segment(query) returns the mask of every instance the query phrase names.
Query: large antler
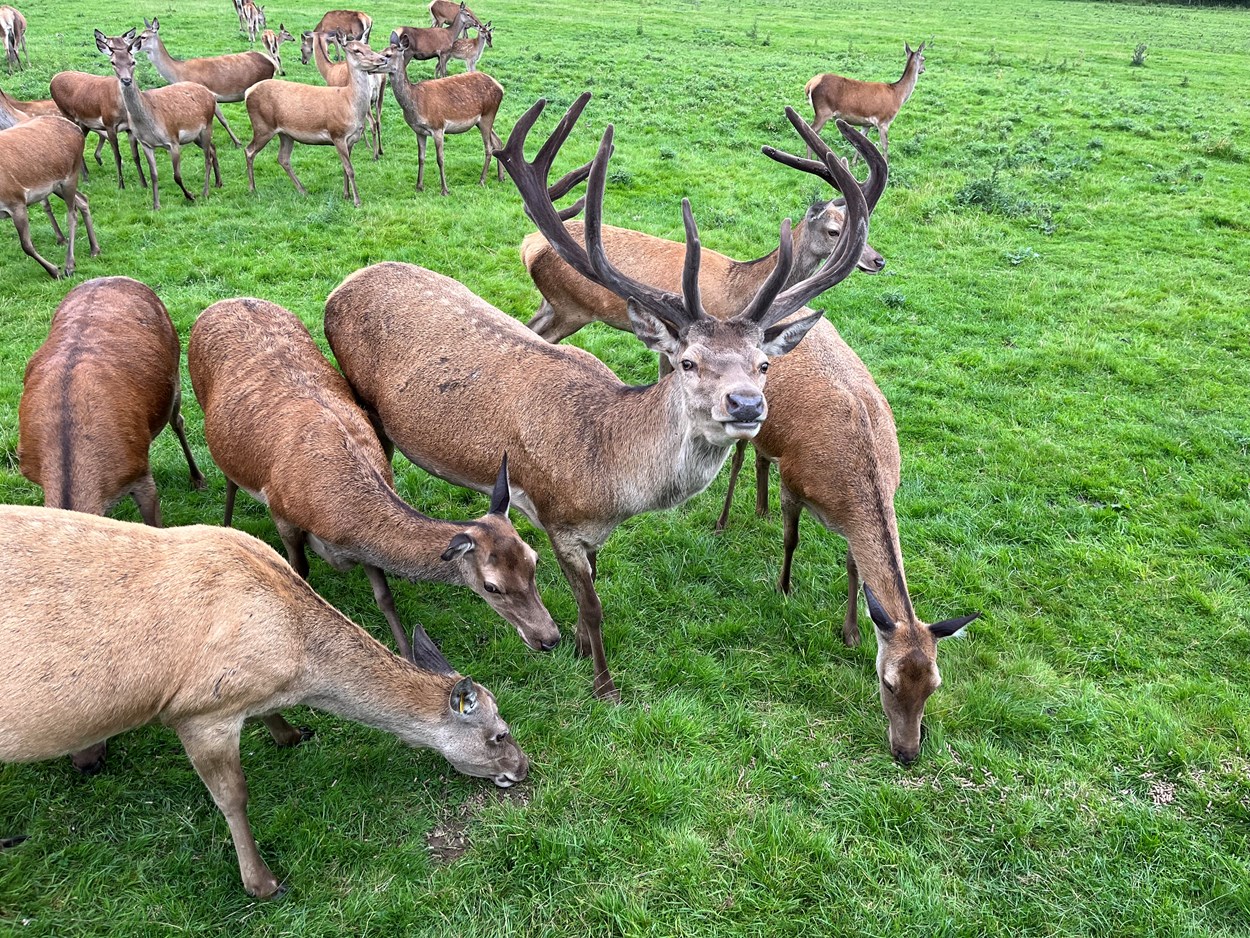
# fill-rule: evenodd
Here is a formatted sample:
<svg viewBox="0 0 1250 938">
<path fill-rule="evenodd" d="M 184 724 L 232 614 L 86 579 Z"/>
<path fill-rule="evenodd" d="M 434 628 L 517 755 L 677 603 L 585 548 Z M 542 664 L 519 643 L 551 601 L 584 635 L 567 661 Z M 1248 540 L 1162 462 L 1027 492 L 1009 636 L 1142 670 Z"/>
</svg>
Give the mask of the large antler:
<svg viewBox="0 0 1250 938">
<path fill-rule="evenodd" d="M 792 107 L 786 107 L 786 116 L 820 159 L 816 160 L 801 158 L 765 145 L 763 152 L 772 159 L 797 169 L 817 175 L 844 195 L 846 206 L 846 220 L 836 249 L 816 273 L 777 295 L 759 321 L 766 327 L 780 321 L 844 279 L 854 270 L 867 239 L 869 218 L 886 186 L 888 169 L 885 159 L 866 137 L 842 120 L 835 121 L 839 131 L 864 158 L 869 168 L 869 176 L 861 185 L 843 161 L 807 124 Z M 756 309 L 757 296 L 749 309 Z"/>
<path fill-rule="evenodd" d="M 608 164 L 611 156 L 614 128 L 610 123 L 604 132 L 596 156 L 590 164 L 585 207 L 585 248 L 578 244 L 564 227 L 563 220 L 572 210 L 556 211 L 551 193 L 564 194 L 577 182 L 565 183 L 582 171 L 574 171 L 549 188 L 547 182 L 553 161 L 592 96 L 586 91 L 573 103 L 531 163 L 523 159 L 526 137 L 545 107 L 546 99 L 539 99 L 517 122 L 504 148 L 495 152 L 499 162 L 508 172 L 520 192 L 526 213 L 559 256 L 581 275 L 625 299 L 632 300 L 680 332 L 705 314 L 701 308 L 697 286 L 700 252 L 697 230 L 687 201 L 683 201 L 683 219 L 686 231 L 686 256 L 683 277 L 685 297 L 630 278 L 610 263 L 604 250 L 602 235 L 602 211 Z"/>
</svg>

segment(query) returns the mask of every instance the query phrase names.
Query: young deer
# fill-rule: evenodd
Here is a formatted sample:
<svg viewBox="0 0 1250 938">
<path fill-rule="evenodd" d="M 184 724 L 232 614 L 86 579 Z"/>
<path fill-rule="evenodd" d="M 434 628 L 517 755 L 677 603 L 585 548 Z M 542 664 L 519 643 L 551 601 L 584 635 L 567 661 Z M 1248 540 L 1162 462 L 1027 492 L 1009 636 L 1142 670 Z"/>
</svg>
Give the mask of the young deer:
<svg viewBox="0 0 1250 938">
<path fill-rule="evenodd" d="M 453 0 L 432 0 L 428 8 L 432 18 L 432 27 L 444 27 L 454 23 L 458 15 L 464 14 L 466 24 L 473 27 L 480 28 L 481 24 L 476 15 L 469 10 L 464 2 L 453 2 Z"/>
<path fill-rule="evenodd" d="M 344 167 L 344 198 L 351 198 L 356 206 L 360 205 L 350 151 L 363 134 L 368 115 L 372 91 L 371 73 L 384 72 L 389 66 L 387 58 L 371 51 L 363 42 L 350 41 L 344 46 L 352 82 L 346 87 L 318 87 L 272 79 L 260 82 L 247 91 L 245 99 L 254 134 L 245 151 L 250 191 L 255 191 L 253 162 L 255 157 L 276 134 L 280 139 L 278 161 L 302 196 L 308 193 L 291 169 L 290 158 L 295 141 L 315 145 L 333 144 Z"/>
<path fill-rule="evenodd" d="M 889 719 L 891 747 L 900 761 L 911 762 L 918 754 L 923 703 L 940 682 L 936 661 L 936 641 L 956 632 L 976 616 L 927 625 L 915 616 L 907 590 L 893 501 L 900 477 L 899 447 L 891 409 L 866 368 L 830 323 L 821 318 L 798 347 L 769 371 L 769 416 L 752 442 L 756 449 L 757 510 L 767 512 L 768 472 L 772 461 L 780 465 L 784 529 L 784 557 L 778 588 L 787 593 L 791 590 L 791 563 L 798 541 L 800 512 L 806 507 L 823 525 L 847 538 L 848 606 L 842 632 L 846 645 L 860 644 L 857 599 L 861 577 L 878 637 L 878 671 L 883 705 Z M 554 342 L 596 319 L 621 328 L 623 304 L 559 259 L 539 234 L 527 236 L 521 253 L 545 300 L 530 326 Z M 629 274 L 663 286 L 675 286 L 681 279 L 680 245 L 633 231 L 605 229 L 606 254 Z M 733 317 L 774 266 L 765 259 L 750 266 L 723 259 L 703 268 L 699 283 L 708 311 L 720 318 Z M 837 157 L 791 108 L 786 115 L 822 161 L 803 160 L 766 148 L 767 155 L 836 184 L 824 167 Z M 802 277 L 822 262 L 821 252 L 832 252 L 842 236 L 840 230 L 828 229 L 812 241 L 808 221 Z M 886 183 L 886 164 L 870 147 L 865 153 L 871 169 L 864 196 L 873 205 Z M 746 445 L 742 440 L 735 451 L 729 489 L 717 529 L 724 528 Z M 570 222 L 566 227 L 575 235 L 581 226 Z"/>
<path fill-rule="evenodd" d="M 406 40 L 408 52 L 403 64 L 405 73 L 409 59 L 421 60 L 436 59 L 435 77 L 446 77 L 448 63 L 456 40 L 461 39 L 469 27 L 478 25 L 462 2 L 449 28 L 424 28 L 405 26 L 393 31 L 390 36 L 390 44 L 395 47 L 401 47 L 401 40 Z"/>
<path fill-rule="evenodd" d="M 241 102 L 248 87 L 259 81 L 273 77 L 277 70 L 276 62 L 266 54 L 254 51 L 204 58 L 181 60 L 173 58 L 168 52 L 159 33 L 159 17 L 149 22 L 145 19 L 145 29 L 138 34 L 141 50 L 145 52 L 161 77 L 170 83 L 193 82 L 209 89 L 218 103 Z M 216 115 L 235 146 L 242 145 L 218 109 Z"/>
<path fill-rule="evenodd" d="M 502 86 L 493 78 L 479 71 L 412 83 L 406 77 L 406 65 L 411 53 L 408 36 L 400 35 L 398 47 L 390 48 L 390 76 L 391 88 L 408 124 L 417 135 L 419 162 L 416 190 L 424 191 L 424 167 L 428 137 L 433 137 L 442 195 L 448 195 L 444 164 L 444 135 L 462 133 L 477 126 L 483 139 L 485 158 L 478 184 L 485 186 L 494 150 L 504 145 L 492 128 L 504 94 Z M 502 166 L 497 168 L 498 179 L 502 180 Z"/>
<path fill-rule="evenodd" d="M 280 24 L 279 30 L 275 33 L 272 29 L 265 29 L 261 37 L 264 53 L 274 65 L 274 75 L 286 75 L 281 63 L 281 54 L 280 47 L 283 42 L 294 41 L 294 36 L 285 29 L 284 24 Z"/>
<path fill-rule="evenodd" d="M 349 66 L 344 62 L 333 62 L 328 54 L 331 46 L 341 49 L 346 41 L 339 32 L 326 33 L 310 31 L 302 34 L 301 49 L 301 63 L 306 64 L 312 59 L 327 85 L 331 87 L 346 87 L 351 82 Z M 386 75 L 370 73 L 371 86 L 369 112 L 369 130 L 373 141 L 372 145 L 374 160 L 379 159 L 382 154 L 380 130 Z"/>
<path fill-rule="evenodd" d="M 560 633 L 539 597 L 535 579 L 536 553 L 521 539 L 507 518 L 510 498 L 506 457 L 497 477 L 488 514 L 474 521 L 443 521 L 427 517 L 407 505 L 394 490 L 391 463 L 342 375 L 326 360 L 301 321 L 282 307 L 257 299 L 231 299 L 213 304 L 197 318 L 188 346 L 188 369 L 204 415 L 205 435 L 214 460 L 227 478 L 226 525 L 230 525 L 235 489 L 240 487 L 268 506 L 294 569 L 307 579 L 306 542 L 338 571 L 362 564 L 403 656 L 412 656 L 383 570 L 411 579 L 468 586 L 513 625 L 529 647 L 548 651 L 559 643 Z M 418 624 L 413 631 L 423 653 L 434 647 Z"/>
<path fill-rule="evenodd" d="M 514 741 L 490 691 L 451 670 L 424 668 L 397 657 L 323 600 L 266 545 L 242 532 L 198 525 L 161 530 L 92 516 L 32 507 L 0 506 L 0 538 L 6 546 L 6 576 L 0 584 L 0 657 L 6 665 L 6 684 L 0 695 L 0 762 L 30 762 L 74 752 L 131 728 L 157 721 L 171 727 L 228 823 L 246 892 L 257 897 L 277 897 L 284 889 L 260 856 L 247 816 L 248 794 L 239 752 L 241 730 L 246 719 L 261 718 L 279 746 L 294 746 L 312 734 L 292 727 L 277 711 L 303 703 L 390 733 L 408 745 L 436 750 L 462 773 L 508 787 L 526 778 L 529 760 Z"/>
<path fill-rule="evenodd" d="M 471 39 L 466 37 L 457 40 L 453 43 L 451 58 L 465 61 L 467 72 L 475 72 L 477 64 L 486 48 L 492 48 L 492 23 L 488 21 L 479 28 L 477 38 Z"/>
<path fill-rule="evenodd" d="M 82 133 L 75 124 L 61 117 L 41 116 L 28 119 L 0 131 L 0 218 L 9 217 L 13 220 L 23 251 L 35 260 L 56 280 L 61 276 L 59 270 L 36 251 L 30 236 L 28 206 L 42 202 L 57 234 L 59 244 L 63 239 L 47 200 L 50 194 L 57 194 L 65 203 L 67 211 L 68 244 L 64 269 L 65 277 L 73 274 L 75 267 L 75 246 L 78 217 L 81 213 L 87 231 L 91 256 L 98 256 L 99 250 L 86 196 L 78 191 L 79 177 L 84 166 Z"/>
<path fill-rule="evenodd" d="M 100 30 L 95 31 L 97 48 L 109 58 L 121 87 L 127 122 L 132 134 L 143 147 L 149 167 L 154 211 L 160 209 L 158 181 L 154 149 L 169 150 L 175 180 L 189 201 L 195 200 L 183 182 L 181 174 L 181 145 L 194 142 L 203 150 L 205 163 L 202 199 L 208 196 L 211 170 L 217 186 L 221 186 L 220 170 L 212 137 L 212 123 L 215 117 L 225 123 L 212 91 L 200 84 L 186 81 L 142 92 L 135 82 L 135 55 L 143 42 L 132 29 L 121 37 L 106 37 Z"/>
<path fill-rule="evenodd" d="M 813 129 L 818 133 L 831 118 L 837 118 L 855 126 L 876 127 L 883 156 L 888 160 L 888 129 L 902 105 L 913 92 L 918 76 L 924 72 L 924 41 L 915 51 L 905 42 L 907 59 L 901 79 L 893 83 L 859 81 L 830 73 L 816 75 L 805 86 L 806 96 L 814 111 Z M 808 157 L 813 152 L 809 146 Z"/>
<path fill-rule="evenodd" d="M 590 170 L 586 202 L 585 249 L 566 233 L 546 182 L 552 163 L 590 97 L 587 92 L 575 102 L 531 164 L 524 161 L 523 143 L 546 103 L 541 100 L 520 119 L 499 158 L 518 186 L 527 212 L 568 264 L 618 295 L 630 297 L 629 312 L 636 333 L 676 367 L 656 384 L 642 389 L 623 384 L 608 367 L 581 349 L 550 345 L 452 279 L 407 264 L 385 263 L 356 272 L 330 294 L 326 305 L 325 334 L 347 378 L 385 436 L 419 466 L 454 483 L 484 491 L 491 481 L 490 450 L 508 448 L 516 503 L 545 530 L 578 603 L 577 653 L 594 656 L 594 695 L 619 700 L 607 666 L 601 632 L 602 608 L 594 587 L 596 555 L 614 528 L 633 514 L 679 505 L 708 486 L 736 441 L 756 436 L 768 412 L 763 390 L 768 358 L 787 354 L 822 317 L 817 312 L 778 326 L 809 299 L 841 281 L 853 270 L 866 238 L 869 207 L 850 173 L 836 161 L 832 171 L 847 193 L 848 231 L 829 262 L 814 276 L 782 291 L 791 263 L 790 223 L 781 225 L 781 254 L 775 272 L 738 317 L 721 321 L 703 311 L 698 284 L 700 249 L 688 201 L 682 204 L 688 246 L 680 296 L 628 277 L 603 254 L 601 213 L 614 129 L 609 124 Z"/>
<path fill-rule="evenodd" d="M 254 44 L 258 35 L 264 30 L 266 23 L 264 8 L 250 0 L 242 0 L 241 15 L 249 41 Z"/>
<path fill-rule="evenodd" d="M 129 130 L 119 82 L 115 76 L 99 76 L 80 72 L 66 71 L 55 74 L 50 82 L 50 95 L 62 114 L 80 127 L 83 133 L 95 132 L 103 138 L 97 147 L 95 157 L 99 165 L 103 140 L 107 139 L 115 158 L 119 190 L 125 188 L 118 138 L 122 131 Z M 132 133 L 129 142 L 131 153 L 141 185 L 146 188 L 148 184 L 140 161 L 136 142 Z"/>
<path fill-rule="evenodd" d="M 29 67 L 29 57 L 25 39 L 27 23 L 22 13 L 12 6 L 0 6 L 0 37 L 3 41 L 8 71 L 10 75 L 16 66 L 20 70 L 19 48 L 26 56 L 26 67 Z"/>
</svg>

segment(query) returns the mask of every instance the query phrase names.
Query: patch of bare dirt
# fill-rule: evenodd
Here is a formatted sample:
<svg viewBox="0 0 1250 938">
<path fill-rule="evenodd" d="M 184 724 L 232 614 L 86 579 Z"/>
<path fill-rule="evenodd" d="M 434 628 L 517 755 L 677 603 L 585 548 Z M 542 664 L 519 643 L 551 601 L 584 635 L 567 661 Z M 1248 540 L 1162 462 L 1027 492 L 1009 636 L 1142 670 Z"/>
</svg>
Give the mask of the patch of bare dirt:
<svg viewBox="0 0 1250 938">
<path fill-rule="evenodd" d="M 469 832 L 473 819 L 483 807 L 492 802 L 508 802 L 515 806 L 521 807 L 528 804 L 532 797 L 528 787 L 514 787 L 506 789 L 495 788 L 481 789 L 457 805 L 450 805 L 437 818 L 426 839 L 431 858 L 436 864 L 449 864 L 463 857 L 471 847 Z"/>
</svg>

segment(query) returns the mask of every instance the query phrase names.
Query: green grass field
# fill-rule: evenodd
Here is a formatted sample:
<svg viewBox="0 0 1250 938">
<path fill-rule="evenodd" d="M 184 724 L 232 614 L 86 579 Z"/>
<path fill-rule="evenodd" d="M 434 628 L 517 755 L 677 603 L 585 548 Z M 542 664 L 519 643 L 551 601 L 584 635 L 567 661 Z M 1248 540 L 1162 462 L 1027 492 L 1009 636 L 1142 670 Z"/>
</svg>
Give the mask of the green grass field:
<svg viewBox="0 0 1250 938">
<path fill-rule="evenodd" d="M 926 72 L 892 128 L 891 184 L 874 216 L 869 240 L 890 262 L 881 276 L 854 275 L 822 301 L 893 403 L 905 467 L 896 507 L 914 602 L 928 621 L 982 609 L 968 639 L 942 645 L 943 687 L 928 701 L 926 746 L 910 769 L 889 758 L 871 647 L 843 648 L 844 543 L 805 517 L 792 599 L 776 594 L 780 521 L 756 519 L 743 491 L 726 534 L 711 534 L 727 476 L 678 511 L 634 518 L 599 555 L 608 654 L 625 703 L 614 709 L 589 699 L 590 667 L 566 644 L 540 657 L 467 590 L 397 583 L 400 614 L 424 623 L 455 665 L 492 688 L 534 764 L 530 781 L 505 797 L 386 736 L 309 711 L 295 715 L 319 731 L 308 745 L 279 752 L 261 727 L 245 731 L 243 757 L 260 851 L 292 890 L 277 904 L 244 895 L 226 825 L 169 730 L 145 728 L 115 740 L 104 775 L 79 778 L 66 761 L 0 767 L 0 835 L 29 834 L 29 842 L 0 854 L 0 934 L 464 935 L 1245 935 L 1250 929 L 1250 616 L 1250 322 L 1249 22 L 1242 11 L 1064 2 L 652 3 L 541 4 L 530 0 L 482 0 L 473 7 L 497 29 L 480 66 L 506 86 L 500 134 L 540 95 L 560 110 L 585 88 L 595 95 L 557 170 L 589 158 L 605 122 L 618 128 L 606 221 L 680 238 L 679 198 L 691 197 L 704 245 L 743 258 L 772 249 L 781 217 L 799 216 L 819 190 L 758 151 L 801 146 L 781 112 L 820 70 L 891 81 L 902 71 L 904 41 L 930 40 Z M 526 319 L 539 304 L 516 250 L 530 228 L 510 181 L 476 187 L 482 152 L 477 132 L 447 139 L 450 198 L 415 193 L 416 141 L 388 96 L 382 162 L 355 149 L 362 210 L 344 202 L 333 148 L 296 147 L 294 164 L 311 195 L 301 199 L 276 164 L 276 143 L 257 158 L 257 196 L 247 193 L 243 156 L 218 132 L 225 187 L 194 206 L 180 198 L 162 154 L 163 210 L 135 185 L 117 191 L 108 161 L 86 184 L 104 253 L 92 260 L 81 241 L 76 281 L 53 282 L 20 249 L 8 221 L 0 224 L 0 500 L 37 505 L 42 494 L 16 472 L 17 414 L 23 368 L 71 282 L 126 273 L 155 288 L 184 336 L 207 304 L 237 294 L 268 298 L 298 313 L 320 340 L 324 296 L 357 267 L 394 258 L 452 275 L 505 311 Z M 101 1 L 28 0 L 32 68 L 3 80 L 15 97 L 45 97 L 49 77 L 65 68 L 107 73 L 90 30 L 117 34 L 155 14 L 176 57 L 244 48 L 226 0 L 134 7 L 132 17 Z M 220 522 L 225 482 L 210 461 L 187 380 L 187 426 L 210 487 L 193 492 L 172 434 L 152 448 L 166 525 Z M 397 460 L 398 488 L 419 509 L 445 518 L 480 515 L 486 502 Z M 312 585 L 347 614 L 389 642 L 363 571 L 342 575 L 314 559 Z M 652 380 L 654 360 L 634 338 L 596 326 L 575 338 L 631 381 Z M 542 535 L 517 522 L 542 555 L 538 578 L 548 605 L 569 636 L 577 611 Z M 399 24 L 425 25 L 423 5 L 373 5 L 375 47 Z M 269 19 L 299 34 L 323 8 L 270 2 Z M 244 498 L 235 524 L 278 546 L 267 511 Z M 32 217 L 36 244 L 60 263 L 43 217 Z M 286 45 L 288 78 L 315 79 Z M 188 186 L 198 192 L 200 153 L 190 150 Z M 224 106 L 246 140 L 243 105 Z"/>
</svg>

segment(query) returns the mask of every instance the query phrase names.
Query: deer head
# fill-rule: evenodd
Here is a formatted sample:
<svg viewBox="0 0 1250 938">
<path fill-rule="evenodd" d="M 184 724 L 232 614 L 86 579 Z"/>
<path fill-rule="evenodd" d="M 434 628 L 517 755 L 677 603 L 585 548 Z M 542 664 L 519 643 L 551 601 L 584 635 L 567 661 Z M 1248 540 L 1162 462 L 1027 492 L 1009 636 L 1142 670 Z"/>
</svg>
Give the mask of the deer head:
<svg viewBox="0 0 1250 938">
<path fill-rule="evenodd" d="M 136 30 L 132 28 L 120 37 L 106 37 L 98 28 L 94 32 L 96 44 L 100 52 L 109 57 L 110 61 L 119 80 L 123 86 L 128 87 L 133 83 L 135 63 L 134 54 L 141 48 L 142 39 L 136 36 Z"/>
<path fill-rule="evenodd" d="M 463 677 L 452 687 L 442 720 L 434 731 L 435 737 L 431 742 L 427 729 L 422 728 L 422 739 L 409 739 L 412 743 L 437 749 L 460 773 L 470 776 L 491 779 L 498 787 L 507 788 L 527 777 L 529 760 L 512 737 L 508 724 L 500 717 L 496 701 L 491 692 L 468 677 Z"/>
<path fill-rule="evenodd" d="M 917 49 L 912 50 L 909 43 L 905 42 L 905 51 L 909 58 L 908 63 L 910 66 L 912 57 L 915 57 L 917 61 L 917 75 L 923 74 L 925 70 L 923 52 L 927 43 L 923 41 Z"/>
</svg>

